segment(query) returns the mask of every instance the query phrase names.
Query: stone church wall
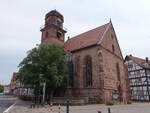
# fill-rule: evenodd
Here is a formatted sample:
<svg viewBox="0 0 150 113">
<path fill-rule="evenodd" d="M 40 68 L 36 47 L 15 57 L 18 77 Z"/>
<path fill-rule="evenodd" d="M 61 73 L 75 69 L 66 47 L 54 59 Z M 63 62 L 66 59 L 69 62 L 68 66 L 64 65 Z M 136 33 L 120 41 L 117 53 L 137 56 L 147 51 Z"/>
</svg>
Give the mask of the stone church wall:
<svg viewBox="0 0 150 113">
<path fill-rule="evenodd" d="M 123 60 L 119 47 L 118 43 L 112 28 L 108 30 L 106 35 L 105 36 L 101 45 L 97 45 L 92 47 L 85 48 L 79 51 L 77 51 L 73 53 L 73 57 L 79 57 L 80 61 L 80 67 L 79 65 L 80 70 L 77 72 L 79 73 L 76 80 L 76 81 L 74 81 L 75 84 L 78 80 L 79 84 L 78 88 L 74 89 L 74 93 L 76 97 L 78 95 L 83 96 L 88 96 L 92 101 L 97 100 L 99 100 L 99 102 L 105 102 L 111 100 L 112 100 L 112 94 L 114 91 L 118 91 L 118 87 L 120 86 L 121 92 L 120 92 L 122 96 L 122 101 L 127 101 L 127 89 L 126 76 L 124 64 Z M 92 65 L 93 69 L 92 70 L 93 82 L 93 86 L 90 88 L 85 88 L 84 85 L 84 75 L 83 71 L 84 73 L 83 67 L 84 69 L 84 59 L 86 55 L 90 55 L 92 58 Z M 120 71 L 119 77 L 120 75 L 120 81 L 118 80 L 116 64 L 118 63 L 119 67 L 119 73 Z M 113 52 L 112 45 L 114 46 L 114 50 Z"/>
<path fill-rule="evenodd" d="M 123 101 L 127 101 L 127 83 L 126 79 L 127 75 L 124 64 L 123 59 L 119 45 L 113 28 L 112 25 L 108 30 L 102 43 L 101 42 L 101 47 L 103 58 L 104 75 L 104 87 L 105 91 L 104 96 L 106 101 L 112 98 L 112 93 L 114 90 L 118 90 L 118 87 L 120 84 L 122 96 L 123 97 Z M 120 81 L 118 80 L 117 73 L 117 68 L 116 66 L 117 62 L 119 66 L 119 73 L 120 71 L 119 77 L 120 75 Z M 112 45 L 114 46 L 114 51 L 112 46 Z"/>
<path fill-rule="evenodd" d="M 76 80 L 75 82 L 74 80 L 74 84 L 79 81 L 79 87 L 72 90 L 74 90 L 74 96 L 79 96 L 77 95 L 84 96 L 88 96 L 91 101 L 95 101 L 102 102 L 101 100 L 102 96 L 101 97 L 102 93 L 102 88 L 101 84 L 103 84 L 99 81 L 101 81 L 101 78 L 99 78 L 103 75 L 100 75 L 100 71 L 99 66 L 100 68 L 99 64 L 100 66 L 99 55 L 98 56 L 97 51 L 99 47 L 98 46 L 94 46 L 92 47 L 86 48 L 82 50 L 74 52 L 73 54 L 73 58 L 78 57 L 79 57 L 80 61 L 80 66 L 77 68 L 80 68 L 80 71 L 77 72 L 79 73 Z M 89 88 L 84 87 L 84 69 L 83 71 L 84 65 L 84 58 L 88 55 L 90 55 L 92 58 L 92 72 L 93 86 Z"/>
</svg>

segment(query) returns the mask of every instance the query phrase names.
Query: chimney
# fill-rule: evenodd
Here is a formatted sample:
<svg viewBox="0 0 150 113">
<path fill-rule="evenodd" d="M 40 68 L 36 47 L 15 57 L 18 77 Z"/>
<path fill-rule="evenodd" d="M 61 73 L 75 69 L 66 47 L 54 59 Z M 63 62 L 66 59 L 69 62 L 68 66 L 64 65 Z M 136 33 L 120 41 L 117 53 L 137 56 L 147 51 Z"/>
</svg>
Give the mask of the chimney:
<svg viewBox="0 0 150 113">
<path fill-rule="evenodd" d="M 149 60 L 147 56 L 146 58 L 146 62 L 150 61 Z"/>
<path fill-rule="evenodd" d="M 69 35 L 68 37 L 68 41 L 70 39 Z"/>
</svg>

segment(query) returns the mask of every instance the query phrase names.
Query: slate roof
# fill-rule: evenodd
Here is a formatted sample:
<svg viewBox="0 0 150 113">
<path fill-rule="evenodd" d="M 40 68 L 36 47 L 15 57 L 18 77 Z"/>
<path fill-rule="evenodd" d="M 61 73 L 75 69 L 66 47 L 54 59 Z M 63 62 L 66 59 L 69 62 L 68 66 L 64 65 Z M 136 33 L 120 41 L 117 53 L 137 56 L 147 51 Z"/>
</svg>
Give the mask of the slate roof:
<svg viewBox="0 0 150 113">
<path fill-rule="evenodd" d="M 106 23 L 108 24 L 105 24 L 101 26 L 91 30 L 83 33 L 72 38 L 65 42 L 65 50 L 68 51 L 66 50 L 73 51 L 78 50 L 83 48 L 91 46 L 96 44 L 102 39 L 103 35 L 110 23 Z"/>
</svg>

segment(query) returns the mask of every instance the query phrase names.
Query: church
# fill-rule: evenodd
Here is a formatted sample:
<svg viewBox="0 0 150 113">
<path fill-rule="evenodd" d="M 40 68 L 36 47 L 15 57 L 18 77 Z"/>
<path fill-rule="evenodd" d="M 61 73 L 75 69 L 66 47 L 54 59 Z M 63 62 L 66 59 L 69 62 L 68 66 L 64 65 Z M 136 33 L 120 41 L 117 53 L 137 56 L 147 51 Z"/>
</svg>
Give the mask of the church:
<svg viewBox="0 0 150 113">
<path fill-rule="evenodd" d="M 104 103 L 111 100 L 115 100 L 120 101 L 125 103 L 127 102 L 129 98 L 128 93 L 128 78 L 127 71 L 125 67 L 123 57 L 121 51 L 115 32 L 113 25 L 111 21 L 105 24 L 76 36 L 68 39 L 69 40 L 65 41 L 65 34 L 67 31 L 63 28 L 64 19 L 63 15 L 58 12 L 59 11 L 53 10 L 52 10 L 45 15 L 45 25 L 41 29 L 42 34 L 41 39 L 41 43 L 44 44 L 51 43 L 55 44 L 62 45 L 65 47 L 65 51 L 68 51 L 72 53 L 72 62 L 73 68 L 72 83 L 71 92 L 72 96 L 77 97 L 81 96 L 82 97 L 87 97 L 90 103 Z"/>
</svg>

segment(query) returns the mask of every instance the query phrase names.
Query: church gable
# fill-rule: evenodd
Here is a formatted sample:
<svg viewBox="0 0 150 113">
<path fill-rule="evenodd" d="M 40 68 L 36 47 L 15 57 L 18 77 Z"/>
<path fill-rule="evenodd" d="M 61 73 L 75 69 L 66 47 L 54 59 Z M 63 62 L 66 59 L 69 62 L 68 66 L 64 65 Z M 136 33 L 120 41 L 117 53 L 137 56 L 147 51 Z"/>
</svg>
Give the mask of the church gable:
<svg viewBox="0 0 150 113">
<path fill-rule="evenodd" d="M 116 36 L 115 31 L 111 22 L 110 23 L 108 27 L 105 32 L 105 33 L 102 38 L 102 40 L 100 40 L 99 44 L 108 51 L 115 55 L 116 55 L 122 59 L 123 59 L 123 58 L 119 44 Z"/>
</svg>

